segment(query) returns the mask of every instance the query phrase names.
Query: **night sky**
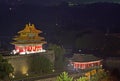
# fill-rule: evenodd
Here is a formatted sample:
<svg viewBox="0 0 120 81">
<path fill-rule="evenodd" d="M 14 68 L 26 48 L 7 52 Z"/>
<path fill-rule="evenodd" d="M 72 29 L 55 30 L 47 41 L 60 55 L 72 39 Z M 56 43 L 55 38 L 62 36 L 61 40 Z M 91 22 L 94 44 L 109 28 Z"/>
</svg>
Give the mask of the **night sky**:
<svg viewBox="0 0 120 81">
<path fill-rule="evenodd" d="M 119 26 L 119 3 L 120 1 L 118 0 L 34 0 L 36 1 L 32 0 L 0 0 L 0 9 L 1 13 L 0 14 L 0 18 L 1 30 L 5 28 L 5 27 L 7 28 L 8 26 L 13 28 L 16 24 L 17 27 L 17 24 L 22 25 L 29 22 L 34 23 L 39 26 L 40 25 L 42 25 L 44 23 L 49 23 L 53 22 L 54 24 L 58 24 L 58 22 L 62 25 L 66 22 L 68 26 L 69 24 L 69 19 L 71 19 L 71 22 L 75 22 L 75 25 L 78 26 L 78 25 L 83 26 L 77 23 L 79 22 L 74 21 L 75 17 L 77 19 L 76 20 L 80 22 L 82 20 L 83 20 L 81 24 L 83 24 L 85 27 L 86 22 L 93 22 L 93 24 L 97 24 L 101 23 L 105 26 L 106 24 L 106 27 L 110 25 L 117 26 L 115 27 Z M 43 8 L 39 6 L 48 6 L 50 7 L 54 5 L 59 4 L 58 6 L 66 2 L 70 2 L 82 4 L 85 3 L 91 3 L 87 5 L 89 5 L 93 4 L 91 7 L 91 8 L 90 8 L 84 4 L 86 6 L 80 5 L 78 10 L 78 8 L 72 10 L 72 8 L 71 7 L 71 11 L 70 10 L 70 8 L 65 11 L 64 10 L 62 11 L 61 9 L 55 10 L 55 8 L 51 9 L 47 7 L 48 8 L 43 7 Z M 99 3 L 101 2 L 110 2 L 110 4 L 102 4 L 94 5 L 94 2 L 95 3 Z M 66 16 L 67 19 L 59 19 L 66 15 Z M 8 25 L 4 27 L 4 26 L 7 22 Z M 98 20 L 99 23 L 96 23 L 96 20 Z M 96 15 L 94 17 L 92 14 L 92 13 Z M 93 5 L 94 9 L 92 9 L 92 7 Z M 78 20 L 76 17 L 80 18 Z M 50 17 L 51 19 L 53 21 L 50 21 Z M 112 20 L 116 20 L 114 21 L 112 23 Z M 119 32 L 118 29 L 117 30 L 116 28 L 117 32 Z M 52 11 L 54 12 L 50 12 L 50 10 Z M 97 13 L 97 11 L 99 12 L 101 13 Z M 71 12 L 72 13 L 69 13 L 69 11 Z M 103 21 L 100 20 L 103 19 Z M 37 18 L 40 17 L 39 19 Z M 39 22 L 40 24 L 37 23 Z M 90 11 L 90 15 L 89 13 Z M 109 17 L 110 15 L 110 19 Z M 21 22 L 22 20 L 22 24 Z M 17 30 L 16 28 L 15 30 Z M 10 32 L 9 30 L 8 32 Z M 94 18 L 91 18 L 92 17 Z M 14 26 L 13 25 L 14 23 Z M 89 24 L 88 25 L 89 27 Z"/>
<path fill-rule="evenodd" d="M 17 33 L 18 31 L 22 30 L 25 26 L 25 24 L 30 22 L 34 24 L 35 24 L 36 28 L 42 30 L 43 32 L 42 36 L 45 37 L 46 41 L 54 43 L 58 43 L 70 45 L 72 46 L 72 42 L 73 42 L 79 37 L 83 36 L 84 34 L 88 34 L 92 32 L 97 33 L 103 33 L 101 34 L 110 33 L 120 33 L 120 7 L 119 0 L 0 0 L 0 40 L 3 41 L 4 41 L 5 38 L 8 41 L 8 40 L 12 40 L 12 36 L 13 38 Z M 66 5 L 67 2 L 71 2 L 80 5 L 74 6 L 70 6 Z M 9 45 L 9 42 L 7 42 L 8 43 Z M 68 41 L 69 39 L 69 43 Z"/>
</svg>

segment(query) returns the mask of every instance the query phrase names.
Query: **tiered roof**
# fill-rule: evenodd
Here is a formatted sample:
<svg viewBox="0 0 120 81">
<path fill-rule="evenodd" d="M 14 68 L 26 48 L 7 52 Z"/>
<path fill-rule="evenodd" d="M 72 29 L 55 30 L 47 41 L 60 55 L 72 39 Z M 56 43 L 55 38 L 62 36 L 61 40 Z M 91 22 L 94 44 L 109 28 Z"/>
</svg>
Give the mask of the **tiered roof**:
<svg viewBox="0 0 120 81">
<path fill-rule="evenodd" d="M 75 62 L 84 62 L 97 61 L 102 59 L 98 58 L 91 54 L 74 54 L 72 60 Z"/>
<path fill-rule="evenodd" d="M 47 42 L 44 41 L 44 37 L 40 37 L 39 34 L 43 32 L 41 31 L 36 29 L 34 25 L 35 24 L 29 24 L 31 23 L 27 24 L 26 24 L 25 28 L 17 33 L 19 34 L 13 38 L 14 42 L 11 44 L 44 44 Z"/>
</svg>

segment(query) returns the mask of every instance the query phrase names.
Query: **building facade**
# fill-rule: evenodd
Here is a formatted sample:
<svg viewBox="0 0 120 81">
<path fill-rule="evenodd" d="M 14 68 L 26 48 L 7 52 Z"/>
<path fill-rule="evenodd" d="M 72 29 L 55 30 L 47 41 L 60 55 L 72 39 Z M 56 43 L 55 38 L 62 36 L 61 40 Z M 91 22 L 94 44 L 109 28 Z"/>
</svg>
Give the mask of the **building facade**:
<svg viewBox="0 0 120 81">
<path fill-rule="evenodd" d="M 92 55 L 80 54 L 74 54 L 71 60 L 70 59 L 70 64 L 73 68 L 75 70 L 82 69 L 80 70 L 85 69 L 89 69 L 89 68 L 102 66 L 102 59 L 100 59 Z"/>
<path fill-rule="evenodd" d="M 11 43 L 15 46 L 15 48 L 12 53 L 15 54 L 29 54 L 34 53 L 45 52 L 45 50 L 43 48 L 43 44 L 47 43 L 44 41 L 44 37 L 42 37 L 38 34 L 42 33 L 42 31 L 36 29 L 34 24 L 32 24 L 28 23 L 30 24 L 26 24 L 25 28 L 17 33 L 19 34 L 12 39 L 15 40 Z"/>
</svg>

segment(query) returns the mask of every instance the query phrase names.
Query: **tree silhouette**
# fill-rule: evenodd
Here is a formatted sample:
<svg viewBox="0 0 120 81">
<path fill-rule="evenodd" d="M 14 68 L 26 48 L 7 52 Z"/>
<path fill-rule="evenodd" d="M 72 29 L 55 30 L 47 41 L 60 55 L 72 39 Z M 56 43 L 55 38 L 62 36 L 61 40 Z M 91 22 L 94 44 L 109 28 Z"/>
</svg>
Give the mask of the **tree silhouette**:
<svg viewBox="0 0 120 81">
<path fill-rule="evenodd" d="M 7 59 L 3 59 L 2 55 L 0 55 L 0 79 L 5 80 L 3 79 L 9 78 L 10 73 L 13 73 L 14 69 L 10 63 L 9 64 Z"/>
</svg>

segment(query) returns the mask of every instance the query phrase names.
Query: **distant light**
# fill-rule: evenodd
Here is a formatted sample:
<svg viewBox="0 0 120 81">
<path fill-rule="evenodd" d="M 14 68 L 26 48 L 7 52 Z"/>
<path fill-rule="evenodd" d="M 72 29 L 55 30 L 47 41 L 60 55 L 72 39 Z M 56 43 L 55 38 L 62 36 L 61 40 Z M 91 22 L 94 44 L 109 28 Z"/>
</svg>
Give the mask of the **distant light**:
<svg viewBox="0 0 120 81">
<path fill-rule="evenodd" d="M 80 52 L 83 50 L 78 50 Z"/>
<path fill-rule="evenodd" d="M 16 77 L 12 74 L 14 73 L 10 73 L 9 76 L 13 78 L 14 78 Z"/>
<path fill-rule="evenodd" d="M 28 74 L 27 71 L 28 71 L 28 67 L 27 66 L 23 66 L 22 69 L 22 74 L 26 74 L 24 75 Z"/>
<path fill-rule="evenodd" d="M 57 26 L 58 26 L 57 22 L 56 25 Z"/>
<path fill-rule="evenodd" d="M 54 68 L 52 71 L 53 72 L 55 72 Z"/>
<path fill-rule="evenodd" d="M 12 77 L 13 78 L 15 78 L 14 74 Z"/>
<path fill-rule="evenodd" d="M 18 52 L 18 50 L 14 50 L 10 53 L 13 54 L 18 54 L 19 53 L 21 55 L 30 54 L 37 53 L 46 52 L 46 50 L 44 49 L 37 51 L 29 51 L 31 52 L 28 51 Z"/>
<path fill-rule="evenodd" d="M 27 74 L 26 72 L 26 76 L 29 76 L 28 72 Z"/>
<path fill-rule="evenodd" d="M 79 4 L 76 3 L 68 2 L 68 6 L 72 7 L 73 6 L 77 6 Z"/>
<path fill-rule="evenodd" d="M 10 12 L 12 9 L 13 8 L 9 8 Z"/>
</svg>

